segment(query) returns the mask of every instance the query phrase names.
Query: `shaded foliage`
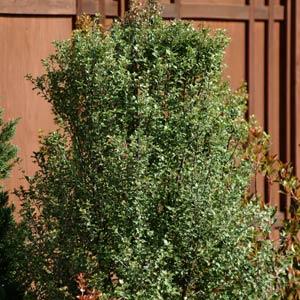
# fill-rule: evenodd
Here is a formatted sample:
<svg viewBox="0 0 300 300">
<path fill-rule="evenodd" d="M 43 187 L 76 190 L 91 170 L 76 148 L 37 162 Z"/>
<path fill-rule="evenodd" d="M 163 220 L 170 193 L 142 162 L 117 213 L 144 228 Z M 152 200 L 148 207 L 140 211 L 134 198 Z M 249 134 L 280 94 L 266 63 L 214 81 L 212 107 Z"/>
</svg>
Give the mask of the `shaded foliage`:
<svg viewBox="0 0 300 300">
<path fill-rule="evenodd" d="M 13 267 L 15 263 L 15 259 L 13 250 L 14 248 L 14 243 L 11 238 L 16 226 L 13 217 L 13 206 L 8 204 L 8 192 L 4 191 L 2 186 L 0 186 L 0 271 L 0 299 L 10 299 L 8 300 L 22 299 L 22 291 L 19 285 L 12 279 L 11 274 L 13 271 Z M 12 121 L 5 123 L 2 118 L 2 112 L 1 110 L 0 119 L 0 179 L 2 180 L 8 177 L 10 169 L 15 161 L 17 149 L 11 144 L 11 140 L 14 134 L 15 130 L 16 121 Z"/>
</svg>

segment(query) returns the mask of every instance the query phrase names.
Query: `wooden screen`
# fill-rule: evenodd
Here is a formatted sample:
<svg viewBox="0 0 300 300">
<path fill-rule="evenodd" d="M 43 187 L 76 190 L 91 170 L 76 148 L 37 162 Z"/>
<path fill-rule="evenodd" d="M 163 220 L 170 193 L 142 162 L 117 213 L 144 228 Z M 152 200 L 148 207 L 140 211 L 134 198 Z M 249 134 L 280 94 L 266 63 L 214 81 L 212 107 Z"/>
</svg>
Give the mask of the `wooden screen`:
<svg viewBox="0 0 300 300">
<path fill-rule="evenodd" d="M 272 136 L 272 153 L 278 154 L 283 161 L 292 161 L 296 167 L 296 174 L 300 175 L 300 103 L 299 67 L 300 55 L 299 47 L 300 27 L 300 3 L 296 0 L 174 0 L 161 0 L 163 8 L 163 16 L 168 19 L 179 18 L 190 20 L 196 26 L 204 23 L 209 27 L 226 29 L 231 41 L 224 60 L 227 65 L 224 76 L 229 80 L 233 89 L 238 88 L 244 82 L 248 82 L 249 98 L 249 113 L 255 115 L 259 122 Z M 2 42 L 0 46 L 0 106 L 4 108 L 6 118 L 22 117 L 14 141 L 20 148 L 21 166 L 29 176 L 34 170 L 30 157 L 32 152 L 38 148 L 38 130 L 42 129 L 46 132 L 54 127 L 49 106 L 32 92 L 30 84 L 24 80 L 24 74 L 29 73 L 38 74 L 42 71 L 40 59 L 45 57 L 52 51 L 51 40 L 69 37 L 74 21 L 74 17 L 83 12 L 90 14 L 99 12 L 106 17 L 105 22 L 108 26 L 114 17 L 122 17 L 129 6 L 129 1 L 117 0 L 0 0 L 0 37 Z M 287 216 L 286 206 L 280 199 L 276 186 L 268 186 L 262 178 L 257 178 L 257 187 L 263 198 L 280 208 L 282 218 Z M 7 189 L 19 186 L 22 175 L 16 167 L 7 183 Z"/>
</svg>

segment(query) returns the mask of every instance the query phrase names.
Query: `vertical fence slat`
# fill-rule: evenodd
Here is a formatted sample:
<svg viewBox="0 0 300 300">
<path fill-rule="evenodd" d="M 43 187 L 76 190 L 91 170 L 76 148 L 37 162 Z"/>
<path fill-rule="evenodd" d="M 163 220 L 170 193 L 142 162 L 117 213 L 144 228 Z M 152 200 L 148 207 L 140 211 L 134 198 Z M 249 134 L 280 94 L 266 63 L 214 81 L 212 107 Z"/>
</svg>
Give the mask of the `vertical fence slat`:
<svg viewBox="0 0 300 300">
<path fill-rule="evenodd" d="M 269 10 L 267 25 L 267 74 L 266 78 L 267 84 L 267 91 L 266 106 L 265 125 L 266 130 L 271 134 L 273 139 L 277 132 L 275 132 L 276 128 L 274 122 L 277 122 L 279 120 L 274 120 L 277 110 L 277 106 L 279 106 L 278 100 L 275 96 L 275 70 L 274 66 L 275 60 L 275 51 L 274 38 L 275 32 L 274 25 L 274 0 L 268 0 L 268 12 Z M 278 207 L 279 205 L 279 196 L 276 192 L 276 188 L 273 186 L 269 186 L 265 189 L 267 193 L 266 198 L 268 202 L 269 200 L 271 204 Z M 276 145 L 272 147 L 271 152 L 276 152 Z"/>
<path fill-rule="evenodd" d="M 293 38 L 294 42 L 293 46 L 294 48 L 294 55 L 295 59 L 292 62 L 294 78 L 293 83 L 295 89 L 294 102 L 294 118 L 295 122 L 291 125 L 294 127 L 294 146 L 296 174 L 300 179 L 300 5 L 299 1 L 294 1 L 294 7 L 293 5 L 294 15 L 294 34 Z"/>
<path fill-rule="evenodd" d="M 104 23 L 106 14 L 105 5 L 105 0 L 98 0 L 98 10 L 102 17 Z"/>
<path fill-rule="evenodd" d="M 250 115 L 254 114 L 255 110 L 254 92 L 255 90 L 255 69 L 254 71 L 255 65 L 255 15 L 254 17 L 255 11 L 255 5 L 254 0 L 248 0 L 249 10 L 249 17 L 247 35 L 248 45 L 247 70 L 248 91 L 249 95 L 249 115 Z"/>
<path fill-rule="evenodd" d="M 284 124 L 286 127 L 286 149 L 285 160 L 290 162 L 291 158 L 291 100 L 291 45 L 291 2 L 290 0 L 286 0 L 285 15 L 285 30 L 286 46 L 286 62 L 285 66 L 286 68 L 285 72 L 286 86 L 285 85 L 286 91 L 286 124 Z"/>
<path fill-rule="evenodd" d="M 177 19 L 181 18 L 181 1 L 183 0 L 175 0 L 175 4 L 176 18 L 179 18 Z"/>
<path fill-rule="evenodd" d="M 118 16 L 122 19 L 124 18 L 126 9 L 126 5 L 125 0 L 118 0 Z"/>
<path fill-rule="evenodd" d="M 76 0 L 76 15 L 79 16 L 82 12 L 82 0 Z"/>
<path fill-rule="evenodd" d="M 265 61 L 266 61 L 265 51 L 266 45 L 265 40 L 266 34 L 265 30 L 266 26 L 266 22 L 255 22 L 255 91 L 254 98 L 251 100 L 255 102 L 255 112 L 254 110 L 255 117 L 260 125 L 260 126 L 264 126 L 265 109 L 265 97 L 267 88 L 265 83 L 266 71 L 266 65 Z M 263 175 L 258 174 L 256 182 L 256 188 L 258 193 L 261 197 L 262 201 L 265 201 L 265 180 Z"/>
<path fill-rule="evenodd" d="M 269 0 L 268 5 L 269 15 L 267 23 L 267 43 L 266 47 L 267 57 L 267 72 L 266 76 L 267 88 L 266 108 L 267 107 L 266 113 L 267 111 L 265 122 L 265 129 L 269 130 L 271 121 L 269 117 L 272 113 L 271 108 L 274 103 L 272 103 L 272 102 L 274 98 L 274 70 L 273 66 L 274 62 L 274 12 L 273 1 Z"/>
<path fill-rule="evenodd" d="M 267 112 L 265 125 L 268 132 L 271 136 L 271 145 L 270 154 L 272 155 L 276 154 L 278 155 L 280 151 L 280 133 L 279 122 L 280 108 L 279 77 L 279 63 L 280 59 L 279 44 L 279 28 L 278 24 L 275 25 L 274 13 L 275 9 L 275 0 L 268 0 L 268 7 L 269 15 L 268 13 L 267 38 L 267 94 L 266 105 L 267 107 L 266 112 Z M 285 214 L 280 211 L 280 204 L 279 183 L 274 183 L 266 187 L 266 198 L 272 206 L 277 207 L 277 212 L 276 216 L 277 220 L 276 226 L 281 226 L 281 222 Z M 275 40 L 275 31 L 277 36 L 278 34 L 277 40 Z"/>
<path fill-rule="evenodd" d="M 246 74 L 249 98 L 248 103 L 248 116 L 254 115 L 256 110 L 255 99 L 255 4 L 254 0 L 249 0 L 245 3 L 249 6 L 249 18 L 247 24 L 247 38 L 246 61 L 246 70 L 247 74 Z M 256 176 L 251 183 L 250 189 L 251 193 L 259 192 L 263 198 L 263 183 L 264 179 L 259 176 Z"/>
<path fill-rule="evenodd" d="M 286 57 L 285 62 L 285 101 L 284 105 L 286 117 L 285 115 L 285 124 L 281 125 L 285 127 L 284 133 L 285 131 L 285 136 L 281 139 L 285 146 L 285 153 L 282 154 L 285 155 L 281 158 L 285 161 L 288 162 L 292 161 L 291 152 L 292 143 L 291 126 L 292 115 L 291 108 L 292 95 L 291 88 L 292 88 L 291 83 L 292 78 L 291 67 L 291 37 L 292 33 L 291 28 L 291 0 L 286 0 L 285 7 L 285 53 Z M 287 196 L 288 197 L 282 197 L 285 201 L 284 207 L 281 207 L 281 210 L 285 212 L 286 219 L 290 217 L 290 210 L 291 198 Z"/>
<path fill-rule="evenodd" d="M 273 41 L 274 33 L 273 21 L 274 17 L 273 12 L 273 0 L 268 0 L 268 17 L 266 29 L 266 38 L 265 36 L 266 43 L 265 48 L 266 56 L 265 60 L 266 66 L 266 79 L 265 77 L 266 85 L 266 91 L 265 104 L 264 125 L 264 129 L 269 132 L 270 126 L 270 113 L 272 113 L 271 107 L 273 98 L 273 82 L 274 82 L 273 78 L 274 72 L 273 74 L 274 51 Z M 271 202 L 271 204 L 275 204 L 270 197 L 270 186 L 265 182 L 265 202 Z"/>
</svg>

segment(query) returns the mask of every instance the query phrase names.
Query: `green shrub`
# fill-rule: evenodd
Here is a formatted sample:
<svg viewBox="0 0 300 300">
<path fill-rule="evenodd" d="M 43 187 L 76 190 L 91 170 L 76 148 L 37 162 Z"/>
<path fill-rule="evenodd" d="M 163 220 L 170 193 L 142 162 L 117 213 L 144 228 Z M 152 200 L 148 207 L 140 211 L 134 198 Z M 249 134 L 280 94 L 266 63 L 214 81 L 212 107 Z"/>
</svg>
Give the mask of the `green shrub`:
<svg viewBox="0 0 300 300">
<path fill-rule="evenodd" d="M 145 10 L 133 9 L 124 22 L 116 22 L 108 32 L 87 17 L 81 20 L 81 28 L 74 31 L 71 39 L 56 43 L 56 53 L 44 61 L 45 75 L 31 79 L 37 89 L 51 104 L 60 129 L 41 139 L 41 149 L 34 155 L 40 170 L 29 180 L 30 188 L 19 192 L 23 202 L 23 224 L 26 231 L 26 240 L 23 251 L 26 256 L 22 279 L 38 299 L 73 299 L 76 294 L 75 276 L 82 271 L 87 275 L 92 286 L 103 293 L 104 300 L 113 297 L 125 299 L 267 299 L 276 295 L 276 279 L 273 260 L 273 246 L 266 238 L 272 223 L 271 210 L 259 208 L 254 199 L 242 201 L 247 190 L 253 169 L 252 162 L 246 157 L 249 126 L 245 119 L 246 99 L 244 92 L 232 92 L 227 83 L 222 80 L 223 54 L 228 40 L 222 32 L 212 33 L 207 29 L 196 30 L 184 21 L 164 22 L 155 12 L 152 4 Z"/>
<path fill-rule="evenodd" d="M 8 193 L 4 191 L 2 186 L 0 186 L 0 271 L 0 300 L 10 299 L 8 300 L 21 299 L 22 292 L 20 288 L 13 280 L 10 275 L 15 261 L 13 250 L 13 242 L 11 238 L 16 226 L 13 217 L 13 206 L 8 204 Z M 16 157 L 16 147 L 11 144 L 10 141 L 14 134 L 15 130 L 16 121 L 13 121 L 5 123 L 2 119 L 2 111 L 0 111 L 0 179 L 2 180 L 8 177 L 9 172 Z"/>
</svg>

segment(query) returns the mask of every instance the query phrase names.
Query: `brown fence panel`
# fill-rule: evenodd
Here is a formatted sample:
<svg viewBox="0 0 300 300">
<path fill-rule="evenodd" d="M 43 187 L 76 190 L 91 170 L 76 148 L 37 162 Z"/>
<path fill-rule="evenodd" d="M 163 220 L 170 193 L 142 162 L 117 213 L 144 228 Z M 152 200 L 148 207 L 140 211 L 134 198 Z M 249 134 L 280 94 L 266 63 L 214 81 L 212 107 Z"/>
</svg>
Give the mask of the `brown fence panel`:
<svg viewBox="0 0 300 300">
<path fill-rule="evenodd" d="M 233 89 L 238 88 L 245 80 L 248 84 L 249 98 L 249 114 L 254 114 L 260 123 L 272 136 L 272 153 L 279 154 L 282 160 L 295 162 L 296 172 L 300 176 L 300 104 L 300 68 L 300 3 L 296 0 L 161 0 L 164 18 L 170 19 L 178 17 L 192 21 L 196 27 L 204 21 L 209 27 L 226 29 L 231 39 L 225 58 L 226 67 L 224 76 L 228 78 Z M 0 106 L 5 108 L 7 118 L 22 117 L 15 140 L 20 149 L 20 155 L 23 160 L 22 166 L 27 174 L 32 174 L 33 168 L 29 158 L 33 150 L 37 148 L 37 132 L 40 127 L 46 130 L 54 128 L 48 105 L 32 92 L 30 84 L 24 80 L 24 75 L 29 72 L 36 74 L 41 73 L 40 59 L 47 56 L 53 49 L 49 43 L 53 40 L 69 37 L 75 16 L 83 12 L 91 14 L 99 12 L 106 17 L 105 24 L 109 26 L 114 18 L 124 15 L 129 6 L 129 0 L 0 0 L 0 37 L 3 42 L 0 46 Z M 280 208 L 281 212 L 280 218 L 286 214 L 286 205 L 281 204 L 277 186 L 268 186 L 262 177 L 258 177 L 256 184 L 259 192 L 265 200 Z M 15 168 L 12 178 L 7 183 L 8 189 L 19 185 L 20 174 Z"/>
<path fill-rule="evenodd" d="M 10 16 L 0 16 L 0 40 L 2 41 L 0 45 L 0 106 L 4 108 L 6 118 L 21 118 L 17 128 L 16 135 L 14 141 L 19 149 L 19 156 L 22 161 L 20 167 L 24 168 L 27 175 L 32 175 L 34 171 L 34 167 L 31 161 L 32 151 L 38 149 L 38 130 L 43 128 L 46 132 L 54 127 L 49 105 L 38 97 L 32 90 L 32 85 L 23 77 L 29 72 L 35 75 L 42 73 L 41 59 L 46 57 L 53 49 L 51 43 L 53 40 L 66 38 L 70 34 L 72 27 L 72 20 L 68 17 L 34 17 Z M 17 165 L 11 174 L 11 178 L 6 183 L 6 188 L 10 190 L 19 185 L 23 176 Z"/>
</svg>

